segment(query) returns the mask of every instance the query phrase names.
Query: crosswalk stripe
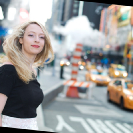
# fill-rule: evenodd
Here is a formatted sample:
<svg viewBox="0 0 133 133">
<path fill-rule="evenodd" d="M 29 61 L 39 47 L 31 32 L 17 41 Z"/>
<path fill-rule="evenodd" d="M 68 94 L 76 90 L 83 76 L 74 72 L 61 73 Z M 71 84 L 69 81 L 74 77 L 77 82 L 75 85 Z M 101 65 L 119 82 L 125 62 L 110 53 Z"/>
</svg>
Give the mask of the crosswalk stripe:
<svg viewBox="0 0 133 133">
<path fill-rule="evenodd" d="M 71 116 L 69 117 L 71 121 L 80 122 L 85 129 L 88 133 L 94 133 L 90 126 L 86 123 L 84 119 L 80 117 L 73 117 Z"/>
<path fill-rule="evenodd" d="M 120 124 L 118 123 L 114 124 L 119 128 L 126 133 L 132 133 L 130 131 Z"/>
<path fill-rule="evenodd" d="M 105 121 L 106 125 L 112 130 L 116 133 L 123 133 L 120 131 L 115 127 L 114 128 L 114 124 L 113 126 L 110 121 Z"/>
<path fill-rule="evenodd" d="M 100 120 L 98 119 L 96 120 L 97 122 L 105 133 L 114 133 Z"/>
<path fill-rule="evenodd" d="M 131 126 L 126 123 L 122 124 L 133 132 L 133 128 L 131 128 Z"/>
<path fill-rule="evenodd" d="M 103 133 L 98 126 L 98 124 L 95 124 L 97 123 L 93 120 L 88 118 L 87 120 L 88 122 L 93 128 L 96 132 L 97 133 Z"/>
<path fill-rule="evenodd" d="M 71 126 L 66 123 L 61 115 L 56 115 L 56 116 L 58 120 L 58 124 L 56 128 L 57 131 L 63 131 L 61 130 L 65 127 L 68 131 L 72 132 L 76 132 L 75 131 Z"/>
<path fill-rule="evenodd" d="M 86 119 L 89 124 L 87 124 L 84 118 L 80 117 L 73 116 L 69 116 L 69 119 L 74 122 L 79 122 L 84 128 L 87 132 L 88 133 L 132 133 L 131 129 L 132 131 L 132 129 L 131 125 L 129 125 L 126 123 L 118 123 L 114 121 L 109 120 L 105 120 L 103 121 L 99 119 L 94 120 L 89 118 Z M 71 132 L 75 132 L 77 131 L 72 128 L 74 127 L 72 127 L 68 124 L 67 124 L 61 115 L 56 115 L 57 118 L 59 123 L 58 124 L 56 128 L 56 130 L 60 131 L 64 130 L 62 129 L 65 128 L 69 131 Z"/>
</svg>

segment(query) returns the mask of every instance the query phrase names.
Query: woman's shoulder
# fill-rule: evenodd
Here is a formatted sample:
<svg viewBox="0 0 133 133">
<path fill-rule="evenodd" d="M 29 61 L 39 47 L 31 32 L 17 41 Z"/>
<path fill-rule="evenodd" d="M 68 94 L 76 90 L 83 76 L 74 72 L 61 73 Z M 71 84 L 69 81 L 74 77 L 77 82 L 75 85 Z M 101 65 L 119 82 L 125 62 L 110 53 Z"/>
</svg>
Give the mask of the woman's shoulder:
<svg viewBox="0 0 133 133">
<path fill-rule="evenodd" d="M 8 75 L 16 74 L 16 70 L 14 66 L 15 65 L 9 64 L 2 64 L 0 67 L 0 72 L 4 74 L 10 74 Z"/>
</svg>

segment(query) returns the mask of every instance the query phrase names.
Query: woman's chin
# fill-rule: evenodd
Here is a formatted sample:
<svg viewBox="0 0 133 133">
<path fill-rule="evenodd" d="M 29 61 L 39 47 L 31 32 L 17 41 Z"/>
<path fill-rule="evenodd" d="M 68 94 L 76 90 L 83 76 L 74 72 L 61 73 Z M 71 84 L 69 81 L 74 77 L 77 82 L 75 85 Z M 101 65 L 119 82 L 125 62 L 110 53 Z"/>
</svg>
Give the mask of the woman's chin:
<svg viewBox="0 0 133 133">
<path fill-rule="evenodd" d="M 40 53 L 42 51 L 32 51 L 31 53 L 32 55 L 36 55 Z"/>
</svg>

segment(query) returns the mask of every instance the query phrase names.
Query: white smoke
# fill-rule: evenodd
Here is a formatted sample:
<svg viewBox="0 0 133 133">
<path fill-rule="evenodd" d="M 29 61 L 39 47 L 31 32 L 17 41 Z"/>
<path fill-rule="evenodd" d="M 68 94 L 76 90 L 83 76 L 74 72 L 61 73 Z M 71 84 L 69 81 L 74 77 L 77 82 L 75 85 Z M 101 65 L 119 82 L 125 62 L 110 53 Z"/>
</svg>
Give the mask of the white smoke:
<svg viewBox="0 0 133 133">
<path fill-rule="evenodd" d="M 72 19 L 68 20 L 68 21 L 64 27 L 62 26 L 54 26 L 53 30 L 57 33 L 59 34 L 59 33 L 65 36 L 66 36 L 65 42 L 69 49 L 71 49 L 71 50 L 75 48 L 76 43 L 82 43 L 84 45 L 95 47 L 104 47 L 105 43 L 105 38 L 104 34 L 99 31 L 95 29 L 95 30 L 92 28 L 88 19 L 85 15 L 83 15 L 81 16 L 73 17 Z"/>
</svg>

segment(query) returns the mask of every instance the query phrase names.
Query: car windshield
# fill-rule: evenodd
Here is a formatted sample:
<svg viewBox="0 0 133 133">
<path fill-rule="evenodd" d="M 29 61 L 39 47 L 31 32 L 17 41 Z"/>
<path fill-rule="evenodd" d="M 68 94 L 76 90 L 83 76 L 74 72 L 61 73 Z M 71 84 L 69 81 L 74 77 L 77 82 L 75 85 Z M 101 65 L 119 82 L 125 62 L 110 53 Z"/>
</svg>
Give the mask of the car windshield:
<svg viewBox="0 0 133 133">
<path fill-rule="evenodd" d="M 124 66 L 122 67 L 117 67 L 116 70 L 121 71 L 125 71 L 125 67 Z"/>
<path fill-rule="evenodd" d="M 126 81 L 124 84 L 124 88 L 127 89 L 132 89 L 133 91 L 133 82 L 131 81 Z"/>
<path fill-rule="evenodd" d="M 101 75 L 106 76 L 108 75 L 107 72 L 98 73 Z"/>
<path fill-rule="evenodd" d="M 99 74 L 98 73 L 97 71 L 92 71 L 91 73 L 95 75 Z"/>
</svg>

